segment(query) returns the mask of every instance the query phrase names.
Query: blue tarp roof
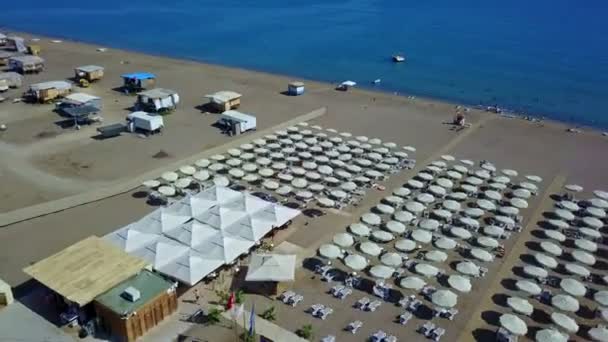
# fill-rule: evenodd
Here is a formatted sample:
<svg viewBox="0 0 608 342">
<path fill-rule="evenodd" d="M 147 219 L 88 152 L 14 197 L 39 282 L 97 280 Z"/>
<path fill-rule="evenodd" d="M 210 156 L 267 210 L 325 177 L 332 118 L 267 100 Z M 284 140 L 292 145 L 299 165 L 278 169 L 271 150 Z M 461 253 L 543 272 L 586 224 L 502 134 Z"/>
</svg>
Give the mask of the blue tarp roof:
<svg viewBox="0 0 608 342">
<path fill-rule="evenodd" d="M 137 80 L 152 79 L 157 77 L 154 74 L 146 72 L 137 72 L 133 73 L 130 73 L 121 75 L 122 78 L 131 79 L 139 79 Z"/>
</svg>

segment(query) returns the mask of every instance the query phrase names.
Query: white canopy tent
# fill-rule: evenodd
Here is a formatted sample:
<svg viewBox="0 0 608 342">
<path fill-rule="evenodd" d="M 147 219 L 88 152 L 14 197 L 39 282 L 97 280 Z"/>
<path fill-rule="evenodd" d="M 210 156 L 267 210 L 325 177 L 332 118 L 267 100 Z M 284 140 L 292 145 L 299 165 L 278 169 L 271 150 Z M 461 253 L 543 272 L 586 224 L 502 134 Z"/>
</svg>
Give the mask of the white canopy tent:
<svg viewBox="0 0 608 342">
<path fill-rule="evenodd" d="M 253 254 L 249 263 L 248 271 L 245 280 L 248 281 L 273 281 L 277 282 L 292 281 L 294 280 L 295 273 L 296 255 L 261 254 Z"/>
</svg>

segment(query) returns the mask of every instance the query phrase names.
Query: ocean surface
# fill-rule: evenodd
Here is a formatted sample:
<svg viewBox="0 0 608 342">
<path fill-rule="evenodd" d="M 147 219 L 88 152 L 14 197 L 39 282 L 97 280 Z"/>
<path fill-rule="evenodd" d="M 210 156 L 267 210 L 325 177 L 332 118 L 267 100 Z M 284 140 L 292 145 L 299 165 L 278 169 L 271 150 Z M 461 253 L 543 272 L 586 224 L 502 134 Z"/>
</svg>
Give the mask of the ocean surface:
<svg viewBox="0 0 608 342">
<path fill-rule="evenodd" d="M 584 125 L 608 128 L 608 2 L 601 0 L 524 0 L 496 1 L 461 0 L 434 0 L 420 1 L 398 0 L 311 0 L 307 1 L 251 0 L 156 0 L 54 1 L 30 0 L 3 4 L 0 13 L 0 27 L 67 38 L 161 55 L 186 58 L 212 63 L 333 82 L 351 79 L 363 86 L 403 94 L 429 97 L 473 105 L 497 105 L 516 111 Z M 407 63 L 393 64 L 389 58 L 397 51 L 407 55 Z M 370 81 L 379 78 L 383 81 L 376 87 Z"/>
</svg>

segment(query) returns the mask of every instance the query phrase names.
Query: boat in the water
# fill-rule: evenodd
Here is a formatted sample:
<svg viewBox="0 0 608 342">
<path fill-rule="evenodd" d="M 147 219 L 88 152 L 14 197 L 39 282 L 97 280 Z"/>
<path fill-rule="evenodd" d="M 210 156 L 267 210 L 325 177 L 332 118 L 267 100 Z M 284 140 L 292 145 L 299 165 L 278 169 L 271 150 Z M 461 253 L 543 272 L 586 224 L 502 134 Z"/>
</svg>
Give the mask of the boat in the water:
<svg viewBox="0 0 608 342">
<path fill-rule="evenodd" d="M 377 79 L 373 81 L 372 80 L 372 84 L 379 84 L 381 81 L 381 79 Z"/>
<path fill-rule="evenodd" d="M 392 56 L 392 58 L 393 62 L 400 63 L 405 61 L 405 56 L 401 54 L 396 54 Z"/>
</svg>

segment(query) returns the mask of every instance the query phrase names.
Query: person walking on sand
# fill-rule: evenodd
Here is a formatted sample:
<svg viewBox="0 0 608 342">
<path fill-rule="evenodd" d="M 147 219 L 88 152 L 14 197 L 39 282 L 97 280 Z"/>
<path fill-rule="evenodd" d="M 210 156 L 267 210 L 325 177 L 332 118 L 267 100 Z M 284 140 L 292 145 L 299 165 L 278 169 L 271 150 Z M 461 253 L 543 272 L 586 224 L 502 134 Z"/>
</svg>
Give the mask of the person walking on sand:
<svg viewBox="0 0 608 342">
<path fill-rule="evenodd" d="M 199 304 L 200 295 L 198 289 L 194 289 L 194 293 L 195 301 L 196 304 Z"/>
</svg>

